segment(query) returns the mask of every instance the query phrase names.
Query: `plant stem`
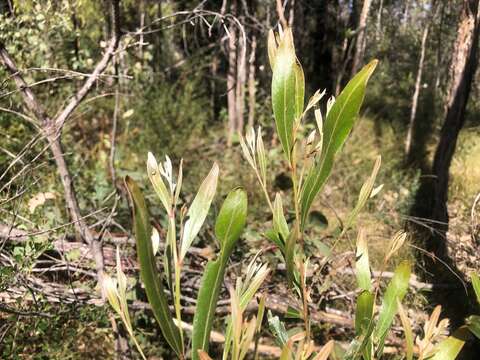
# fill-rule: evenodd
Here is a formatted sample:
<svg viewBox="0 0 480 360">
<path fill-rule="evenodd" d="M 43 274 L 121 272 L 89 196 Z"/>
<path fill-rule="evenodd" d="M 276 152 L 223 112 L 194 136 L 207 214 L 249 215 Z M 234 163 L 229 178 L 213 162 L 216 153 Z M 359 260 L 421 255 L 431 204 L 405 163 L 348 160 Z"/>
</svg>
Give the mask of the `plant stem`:
<svg viewBox="0 0 480 360">
<path fill-rule="evenodd" d="M 269 197 L 269 195 L 266 187 L 266 183 L 264 183 L 260 175 L 256 166 L 255 164 L 254 170 L 256 174 L 258 180 L 261 186 L 268 204 L 272 213 L 272 215 L 274 211 L 273 206 Z"/>
<path fill-rule="evenodd" d="M 295 224 L 293 231 L 297 232 L 295 238 L 300 240 L 300 250 L 303 256 L 304 246 L 303 239 L 303 235 L 300 226 L 301 221 L 299 205 L 300 200 L 299 197 L 300 188 L 297 179 L 296 150 L 296 146 L 294 145 L 292 150 L 291 163 L 291 170 L 293 187 L 293 191 L 295 214 L 296 219 Z M 299 269 L 300 277 L 301 296 L 303 311 L 303 316 L 306 335 L 306 339 L 305 343 L 309 344 L 310 340 L 310 333 L 309 312 L 307 298 L 306 279 L 304 278 L 303 257 L 302 255 L 301 257 Z M 294 139 L 297 138 L 295 137 L 296 130 L 294 133 Z"/>
<path fill-rule="evenodd" d="M 176 316 L 178 323 L 180 324 L 182 323 L 181 310 L 181 292 L 180 287 L 181 271 L 182 265 L 178 258 L 178 254 L 176 240 L 175 214 L 173 207 L 169 217 L 169 240 L 173 255 L 174 271 L 175 275 L 174 284 L 174 304 Z M 184 351 L 183 347 L 184 345 L 183 329 L 180 326 L 179 329 L 180 336 L 182 348 L 182 354 Z"/>
</svg>

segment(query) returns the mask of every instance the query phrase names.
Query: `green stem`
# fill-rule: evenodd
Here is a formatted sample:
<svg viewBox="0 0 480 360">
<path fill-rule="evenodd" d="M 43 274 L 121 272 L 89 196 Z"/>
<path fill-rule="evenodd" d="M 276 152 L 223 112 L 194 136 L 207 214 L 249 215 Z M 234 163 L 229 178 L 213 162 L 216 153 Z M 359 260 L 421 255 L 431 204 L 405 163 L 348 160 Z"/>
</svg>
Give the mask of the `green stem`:
<svg viewBox="0 0 480 360">
<path fill-rule="evenodd" d="M 175 274 L 174 285 L 175 294 L 174 299 L 174 304 L 176 316 L 179 325 L 182 323 L 181 308 L 181 292 L 180 288 L 181 272 L 182 265 L 178 258 L 178 254 L 176 240 L 175 215 L 173 209 L 169 217 L 169 230 L 170 236 L 169 238 L 172 251 Z M 182 347 L 182 359 L 184 352 L 184 341 L 183 330 L 181 326 L 178 326 L 179 330 L 181 343 Z"/>
<path fill-rule="evenodd" d="M 303 235 L 300 227 L 301 221 L 299 205 L 300 200 L 299 197 L 300 190 L 298 181 L 297 180 L 296 150 L 295 144 L 292 150 L 291 165 L 290 163 L 291 168 L 293 188 L 294 205 L 295 213 L 295 218 L 296 218 L 294 230 L 297 233 L 295 238 L 300 240 L 300 250 L 303 255 L 304 250 Z M 303 312 L 303 316 L 306 335 L 306 339 L 305 343 L 308 344 L 310 341 L 310 328 L 309 313 L 307 297 L 306 279 L 304 278 L 303 257 L 302 255 L 300 262 L 299 270 L 300 276 L 301 297 Z M 295 133 L 294 136 L 295 139 Z"/>
</svg>

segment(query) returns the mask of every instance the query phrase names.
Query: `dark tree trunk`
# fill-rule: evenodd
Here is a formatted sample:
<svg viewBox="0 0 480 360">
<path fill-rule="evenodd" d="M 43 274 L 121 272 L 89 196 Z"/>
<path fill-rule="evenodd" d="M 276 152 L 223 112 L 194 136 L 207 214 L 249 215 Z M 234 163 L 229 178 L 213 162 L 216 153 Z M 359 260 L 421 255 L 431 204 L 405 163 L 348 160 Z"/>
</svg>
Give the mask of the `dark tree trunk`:
<svg viewBox="0 0 480 360">
<path fill-rule="evenodd" d="M 432 219 L 443 222 L 448 224 L 447 200 L 448 196 L 449 170 L 455 149 L 458 136 L 465 122 L 465 112 L 473 79 L 477 68 L 477 57 L 479 30 L 479 0 L 464 1 L 457 33 L 450 70 L 450 83 L 446 101 L 445 121 L 442 127 L 440 139 L 435 153 L 433 165 L 433 172 L 435 179 L 433 196 Z M 445 254 L 440 251 L 440 256 Z"/>
</svg>

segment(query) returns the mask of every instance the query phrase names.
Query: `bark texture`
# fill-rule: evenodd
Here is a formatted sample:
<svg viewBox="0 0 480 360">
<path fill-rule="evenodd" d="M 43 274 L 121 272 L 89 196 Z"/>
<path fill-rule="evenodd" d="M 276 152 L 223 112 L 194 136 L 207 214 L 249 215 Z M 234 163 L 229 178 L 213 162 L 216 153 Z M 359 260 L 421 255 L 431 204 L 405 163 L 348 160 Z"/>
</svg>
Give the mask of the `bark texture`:
<svg viewBox="0 0 480 360">
<path fill-rule="evenodd" d="M 448 223 L 447 201 L 448 197 L 449 170 L 455 149 L 458 136 L 465 122 L 465 112 L 473 80 L 477 67 L 477 58 L 479 34 L 479 0 L 463 1 L 463 8 L 459 23 L 457 35 L 454 46 L 452 60 L 450 68 L 450 83 L 446 100 L 445 120 L 441 130 L 440 139 L 435 153 L 433 165 L 433 173 L 435 177 L 433 209 L 432 219 Z"/>
<path fill-rule="evenodd" d="M 352 69 L 351 76 L 355 75 L 358 71 L 359 67 L 363 64 L 363 57 L 365 48 L 366 30 L 368 16 L 370 9 L 371 4 L 371 0 L 364 0 L 363 3 L 361 12 L 359 18 L 355 48 L 352 64 Z"/>
</svg>

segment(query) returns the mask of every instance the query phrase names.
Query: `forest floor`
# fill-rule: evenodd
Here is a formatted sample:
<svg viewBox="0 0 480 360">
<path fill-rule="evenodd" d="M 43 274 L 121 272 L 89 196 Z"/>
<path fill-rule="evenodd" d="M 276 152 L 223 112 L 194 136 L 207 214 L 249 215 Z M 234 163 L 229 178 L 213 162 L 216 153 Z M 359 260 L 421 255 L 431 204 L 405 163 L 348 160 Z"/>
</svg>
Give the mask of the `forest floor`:
<svg viewBox="0 0 480 360">
<path fill-rule="evenodd" d="M 375 121 L 367 117 L 359 121 L 337 162 L 333 173 L 319 200 L 313 205 L 312 228 L 307 234 L 306 243 L 311 259 L 312 270 L 308 279 L 312 286 L 314 332 L 319 345 L 328 337 L 346 341 L 352 334 L 354 306 L 356 293 L 352 266 L 355 260 L 354 248 L 356 231 L 349 231 L 335 250 L 328 266 L 319 273 L 315 271 L 319 269 L 332 244 L 332 234 L 355 205 L 361 185 L 370 174 L 376 155 L 382 155 L 382 165 L 376 184 L 385 184 L 379 195 L 372 199 L 358 220 L 358 226 L 364 229 L 368 238 L 372 268 L 380 271 L 387 244 L 394 233 L 405 228 L 406 221 L 422 222 L 422 219 L 411 218 L 410 212 L 422 173 L 403 166 L 401 154 L 403 147 L 393 127 L 384 124 L 380 129 Z M 40 270 L 35 275 L 36 287 L 47 286 L 47 294 L 17 298 L 18 303 L 27 301 L 43 303 L 39 308 L 45 316 L 22 317 L 0 312 L 0 322 L 7 321 L 16 331 L 10 331 L 8 337 L 0 341 L 0 354 L 11 354 L 23 359 L 38 358 L 31 354 L 43 354 L 48 358 L 83 359 L 112 358 L 115 348 L 109 307 L 95 306 L 102 301 L 92 294 L 93 279 L 87 272 L 70 276 L 63 272 L 51 273 Z M 288 296 L 284 271 L 275 252 L 268 251 L 270 244 L 263 234 L 271 221 L 267 207 L 254 175 L 242 157 L 239 146 L 228 149 L 218 139 L 218 132 L 224 129 L 218 129 L 188 145 L 184 161 L 186 193 L 192 193 L 214 160 L 218 162 L 221 170 L 221 180 L 216 204 L 230 188 L 241 185 L 249 192 L 249 224 L 239 247 L 234 253 L 228 272 L 228 282 L 233 282 L 236 276 L 242 273 L 249 261 L 260 249 L 265 249 L 264 260 L 269 262 L 273 271 L 262 291 L 269 294 L 270 301 L 267 305 L 273 312 L 284 313 L 295 301 Z M 452 183 L 449 200 L 450 228 L 447 237 L 450 250 L 460 270 L 466 275 L 479 262 L 474 241 L 475 217 L 472 207 L 480 181 L 479 156 L 480 144 L 476 132 L 467 130 L 461 140 L 452 169 Z M 155 325 L 144 309 L 145 299 L 138 295 L 135 279 L 138 279 L 138 268 L 128 232 L 112 234 L 105 241 L 106 263 L 109 271 L 113 271 L 115 245 L 120 244 L 124 268 L 131 279 L 132 314 L 136 323 L 140 341 L 147 354 L 161 356 L 163 351 Z M 207 228 L 201 240 L 196 243 L 183 280 L 184 287 L 186 322 L 191 321 L 198 284 L 205 261 L 213 252 L 211 229 Z M 408 294 L 406 303 L 415 320 L 413 327 L 418 332 L 435 304 L 426 304 L 431 284 L 422 282 L 421 263 L 418 276 L 413 277 L 411 283 L 413 291 Z M 288 194 L 288 182 L 281 176 L 286 170 L 277 147 L 266 145 L 271 167 L 276 169 L 270 181 L 272 192 L 283 191 Z M 412 235 L 382 276 L 388 277 L 394 266 L 405 258 L 416 259 L 421 242 Z M 80 268 L 87 269 L 91 262 L 81 245 L 66 251 L 66 259 Z M 402 346 L 402 333 L 399 326 L 394 326 L 394 333 L 388 344 L 394 351 Z M 228 297 L 226 291 L 219 305 L 219 312 L 228 312 Z M 63 282 L 66 286 L 62 290 L 52 287 L 55 282 Z M 120 226 L 130 229 L 130 223 L 119 218 Z M 266 332 L 262 342 L 273 345 Z M 73 288 L 79 290 L 74 297 L 68 290 Z M 56 295 L 65 290 L 64 298 Z M 68 243 L 62 242 L 54 245 L 60 247 Z M 142 181 L 147 188 L 145 174 Z M 131 155 L 141 159 L 142 154 Z M 150 196 L 152 208 L 155 200 Z M 59 300 L 52 304 L 55 295 Z M 153 214 L 159 210 L 150 208 Z M 462 288 L 458 284 L 447 284 Z"/>
</svg>

